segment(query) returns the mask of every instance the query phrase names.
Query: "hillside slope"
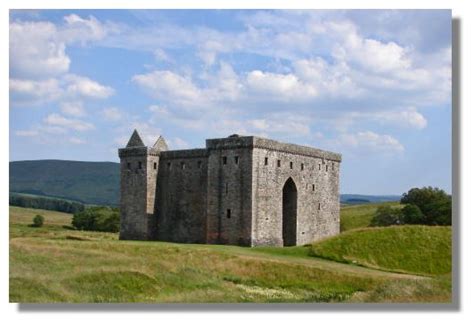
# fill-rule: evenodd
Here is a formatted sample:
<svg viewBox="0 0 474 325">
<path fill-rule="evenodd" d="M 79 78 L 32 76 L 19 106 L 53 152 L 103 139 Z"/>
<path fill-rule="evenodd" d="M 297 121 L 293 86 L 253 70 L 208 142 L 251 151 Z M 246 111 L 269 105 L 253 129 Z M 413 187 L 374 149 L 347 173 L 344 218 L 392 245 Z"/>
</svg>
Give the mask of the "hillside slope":
<svg viewBox="0 0 474 325">
<path fill-rule="evenodd" d="M 363 228 L 342 233 L 338 236 L 332 237 L 313 244 L 312 251 L 315 256 L 348 263 L 379 269 L 421 274 L 437 275 L 451 273 L 451 258 L 452 254 L 451 235 L 451 226 L 428 226 L 414 225 L 412 226 L 402 226 Z"/>
<path fill-rule="evenodd" d="M 15 192 L 57 197 L 68 199 L 90 204 L 117 205 L 119 196 L 119 172 L 120 164 L 111 162 L 90 162 L 55 160 L 35 160 L 33 161 L 22 161 L 10 162 L 10 191 Z"/>
<path fill-rule="evenodd" d="M 392 273 L 308 256 L 311 247 L 255 248 L 219 245 L 182 244 L 160 242 L 119 241 L 116 234 L 72 230 L 67 228 L 71 221 L 71 215 L 56 212 L 10 207 L 10 302 L 147 302 L 228 302 L 447 302 L 451 300 L 451 281 L 449 276 L 437 277 L 421 277 L 416 275 Z M 40 228 L 29 227 L 32 217 L 39 213 L 45 217 L 45 225 Z"/>
</svg>

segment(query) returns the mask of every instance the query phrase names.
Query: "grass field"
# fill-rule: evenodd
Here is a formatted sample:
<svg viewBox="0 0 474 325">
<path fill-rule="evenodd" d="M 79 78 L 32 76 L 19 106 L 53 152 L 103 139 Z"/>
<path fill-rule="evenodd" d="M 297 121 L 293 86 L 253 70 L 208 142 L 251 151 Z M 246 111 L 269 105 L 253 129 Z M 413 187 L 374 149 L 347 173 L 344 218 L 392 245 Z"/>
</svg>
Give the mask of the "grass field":
<svg viewBox="0 0 474 325">
<path fill-rule="evenodd" d="M 386 271 L 323 259 L 311 256 L 312 247 L 262 248 L 153 242 L 118 241 L 116 234 L 69 230 L 71 215 L 56 212 L 10 207 L 10 302 L 260 302 L 451 302 L 451 275 L 424 276 Z M 41 228 L 29 227 L 33 216 L 39 213 L 45 217 L 45 225 Z"/>
<path fill-rule="evenodd" d="M 341 208 L 341 215 L 340 217 L 341 221 L 340 228 L 341 232 L 347 231 L 353 229 L 359 228 L 368 227 L 378 207 L 384 206 L 388 206 L 397 207 L 401 208 L 403 206 L 398 202 L 384 202 L 382 203 L 374 203 L 355 205 L 346 205 Z"/>
</svg>

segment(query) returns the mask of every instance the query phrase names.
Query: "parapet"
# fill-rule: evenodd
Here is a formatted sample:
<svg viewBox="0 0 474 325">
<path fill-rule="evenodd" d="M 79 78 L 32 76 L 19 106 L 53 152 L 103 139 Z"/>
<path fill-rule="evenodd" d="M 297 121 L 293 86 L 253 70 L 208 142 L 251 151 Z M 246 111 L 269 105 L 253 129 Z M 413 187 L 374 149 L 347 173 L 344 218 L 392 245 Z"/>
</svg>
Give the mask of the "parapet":
<svg viewBox="0 0 474 325">
<path fill-rule="evenodd" d="M 340 162 L 342 158 L 340 154 L 310 147 L 286 143 L 254 136 L 247 136 L 231 135 L 231 137 L 211 139 L 206 140 L 206 148 L 210 150 L 247 148 L 259 148 L 299 155 L 325 159 Z"/>
</svg>

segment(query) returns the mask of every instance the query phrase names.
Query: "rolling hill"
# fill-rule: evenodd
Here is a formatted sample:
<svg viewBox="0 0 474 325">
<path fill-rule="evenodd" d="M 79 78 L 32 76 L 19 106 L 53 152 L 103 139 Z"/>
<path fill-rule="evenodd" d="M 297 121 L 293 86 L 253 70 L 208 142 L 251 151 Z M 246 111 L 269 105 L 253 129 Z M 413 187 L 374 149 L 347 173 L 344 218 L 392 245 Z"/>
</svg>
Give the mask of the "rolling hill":
<svg viewBox="0 0 474 325">
<path fill-rule="evenodd" d="M 119 163 L 109 162 L 93 162 L 58 160 L 31 160 L 29 161 L 16 161 L 10 162 L 10 192 L 22 193 L 68 199 L 88 204 L 107 205 L 118 205 L 119 201 L 120 167 Z M 350 194 L 341 194 L 341 203 L 353 205 L 357 204 L 374 203 L 399 200 L 401 196 L 385 196 Z"/>
<path fill-rule="evenodd" d="M 57 160 L 35 160 L 31 161 L 20 161 L 10 162 L 10 178 L 9 183 L 11 192 L 24 193 L 62 198 L 90 204 L 107 205 L 117 205 L 119 196 L 119 164 L 111 162 L 89 162 Z"/>
</svg>

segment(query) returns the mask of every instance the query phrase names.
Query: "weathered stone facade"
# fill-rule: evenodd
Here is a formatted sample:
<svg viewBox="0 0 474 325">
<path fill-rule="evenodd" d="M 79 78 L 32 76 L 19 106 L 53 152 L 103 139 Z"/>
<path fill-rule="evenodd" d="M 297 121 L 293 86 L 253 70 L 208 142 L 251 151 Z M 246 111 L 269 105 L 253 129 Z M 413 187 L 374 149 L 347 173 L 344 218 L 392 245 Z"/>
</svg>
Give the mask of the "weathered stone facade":
<svg viewBox="0 0 474 325">
<path fill-rule="evenodd" d="M 252 246 L 284 246 L 301 245 L 339 233 L 339 174 L 341 159 L 339 154 L 252 136 L 233 135 L 227 138 L 207 140 L 205 149 L 179 150 L 168 150 L 166 143 L 161 136 L 152 148 L 145 146 L 135 130 L 126 148 L 119 149 L 121 164 L 121 222 L 120 239 L 157 240 L 192 243 L 229 244 Z"/>
</svg>

